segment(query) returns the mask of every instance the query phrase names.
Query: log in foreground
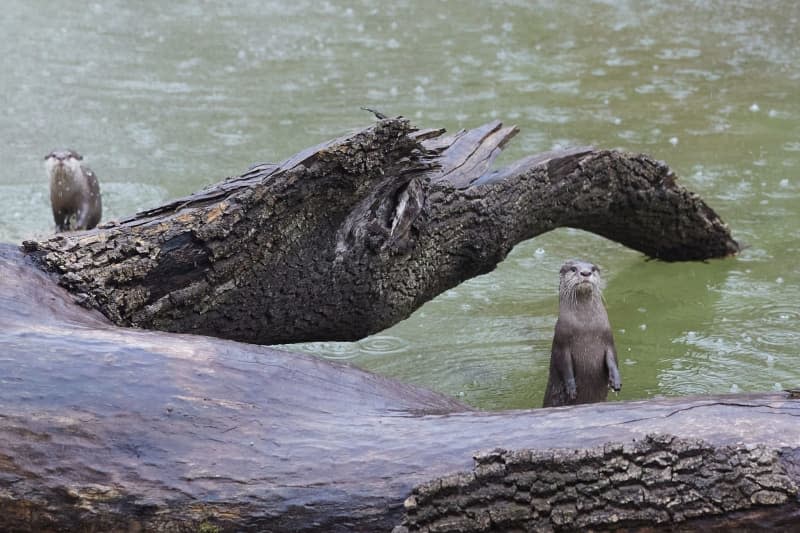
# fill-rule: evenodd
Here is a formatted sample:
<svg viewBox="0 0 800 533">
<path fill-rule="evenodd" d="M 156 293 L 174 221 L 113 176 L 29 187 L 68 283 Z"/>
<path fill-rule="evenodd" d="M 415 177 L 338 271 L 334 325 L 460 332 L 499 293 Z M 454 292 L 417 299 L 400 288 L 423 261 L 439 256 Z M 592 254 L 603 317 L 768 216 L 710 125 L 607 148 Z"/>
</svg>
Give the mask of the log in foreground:
<svg viewBox="0 0 800 533">
<path fill-rule="evenodd" d="M 740 531 L 756 526 L 763 530 L 779 530 L 800 524 L 796 470 L 800 465 L 799 449 L 779 451 L 764 445 L 746 446 L 713 446 L 699 439 L 689 439 L 660 434 L 629 443 L 610 443 L 590 449 L 508 450 L 497 449 L 475 455 L 476 465 L 472 472 L 462 472 L 427 482 L 417 487 L 404 504 L 407 514 L 403 524 L 395 529 L 395 533 L 422 532 L 475 533 L 489 531 L 609 530 L 618 528 L 666 526 L 670 529 Z M 787 505 L 783 513 L 764 507 Z"/>
<path fill-rule="evenodd" d="M 526 158 L 499 170 L 489 170 L 493 161 L 517 130 L 497 122 L 445 137 L 443 130 L 416 130 L 405 119 L 384 119 L 362 130 L 300 153 L 278 165 L 264 164 L 193 195 L 97 230 L 25 243 L 26 249 L 86 306 L 99 310 L 118 325 L 201 334 L 263 344 L 324 340 L 356 340 L 402 320 L 429 299 L 471 277 L 491 271 L 518 242 L 565 225 L 594 232 L 656 258 L 670 261 L 723 257 L 739 250 L 723 221 L 700 198 L 679 185 L 669 167 L 646 156 L 590 148 L 561 151 Z"/>
<path fill-rule="evenodd" d="M 259 346 L 211 338 L 117 327 L 96 311 L 73 304 L 66 292 L 13 247 L 0 247 L 0 531 L 178 531 L 363 532 L 389 531 L 404 520 L 404 501 L 411 512 L 405 528 L 426 528 L 422 513 L 432 510 L 431 520 L 442 521 L 441 508 L 429 504 L 443 498 L 456 519 L 473 516 L 497 528 L 519 524 L 523 511 L 516 505 L 528 495 L 536 521 L 546 514 L 553 529 L 593 523 L 596 529 L 659 526 L 671 531 L 716 525 L 738 531 L 753 521 L 785 529 L 800 513 L 796 490 L 800 477 L 800 401 L 781 394 L 644 401 L 492 413 L 474 411 L 449 398 L 347 366 Z M 486 485 L 454 482 L 453 473 L 469 471 L 474 453 L 482 450 L 474 477 Z M 598 519 L 598 498 L 613 497 L 606 523 Z M 652 433 L 677 435 L 688 441 L 645 438 Z M 437 477 L 465 490 L 459 500 Z M 414 500 L 408 500 L 414 486 L 420 486 Z M 656 443 L 638 447 L 633 440 Z M 679 490 L 682 482 L 696 490 Z"/>
</svg>

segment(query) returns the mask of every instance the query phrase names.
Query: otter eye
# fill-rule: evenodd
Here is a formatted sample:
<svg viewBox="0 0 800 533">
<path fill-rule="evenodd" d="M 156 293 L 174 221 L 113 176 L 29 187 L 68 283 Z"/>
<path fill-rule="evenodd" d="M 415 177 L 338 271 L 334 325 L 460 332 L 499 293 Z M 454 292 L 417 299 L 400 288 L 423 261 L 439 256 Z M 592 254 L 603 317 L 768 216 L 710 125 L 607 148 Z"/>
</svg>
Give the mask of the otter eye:
<svg viewBox="0 0 800 533">
<path fill-rule="evenodd" d="M 570 268 L 571 272 L 576 273 L 578 270 L 576 266 L 573 266 Z"/>
<path fill-rule="evenodd" d="M 599 269 L 595 266 L 592 267 L 592 272 L 599 272 Z"/>
</svg>

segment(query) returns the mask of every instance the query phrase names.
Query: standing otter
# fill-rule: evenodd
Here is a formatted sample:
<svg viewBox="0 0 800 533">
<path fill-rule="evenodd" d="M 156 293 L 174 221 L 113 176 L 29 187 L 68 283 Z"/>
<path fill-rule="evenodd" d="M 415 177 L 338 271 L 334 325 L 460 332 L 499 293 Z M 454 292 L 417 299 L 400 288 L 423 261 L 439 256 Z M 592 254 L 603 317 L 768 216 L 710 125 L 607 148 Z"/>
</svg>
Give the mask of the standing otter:
<svg viewBox="0 0 800 533">
<path fill-rule="evenodd" d="M 50 196 L 52 209 L 57 231 L 82 230 L 94 228 L 100 221 L 102 212 L 101 199 L 98 180 L 92 170 L 81 164 L 82 156 L 73 150 L 59 151 L 54 150 L 45 157 L 45 166 L 50 179 Z"/>
<path fill-rule="evenodd" d="M 616 391 L 620 390 L 621 384 L 612 332 L 607 313 L 602 301 L 599 269 L 593 264 L 581 261 L 569 260 L 561 267 L 559 288 L 560 304 L 551 353 L 549 376 L 544 399 L 544 407 L 605 401 L 609 386 Z"/>
</svg>

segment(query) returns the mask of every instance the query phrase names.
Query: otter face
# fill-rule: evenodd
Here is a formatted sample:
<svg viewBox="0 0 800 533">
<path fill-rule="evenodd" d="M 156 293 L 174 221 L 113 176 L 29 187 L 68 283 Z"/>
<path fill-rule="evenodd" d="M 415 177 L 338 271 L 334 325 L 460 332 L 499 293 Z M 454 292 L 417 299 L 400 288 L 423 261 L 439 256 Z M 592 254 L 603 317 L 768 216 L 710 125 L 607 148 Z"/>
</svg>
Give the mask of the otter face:
<svg viewBox="0 0 800 533">
<path fill-rule="evenodd" d="M 591 298 L 600 295 L 601 281 L 599 268 L 595 265 L 588 262 L 576 260 L 569 260 L 560 268 L 560 283 L 559 290 L 562 299 L 566 298 L 566 301 L 575 302 L 579 299 Z"/>
<path fill-rule="evenodd" d="M 73 150 L 54 150 L 44 157 L 45 165 L 48 175 L 52 176 L 56 173 L 60 174 L 65 173 L 75 175 L 81 175 L 81 162 L 84 158 Z"/>
</svg>

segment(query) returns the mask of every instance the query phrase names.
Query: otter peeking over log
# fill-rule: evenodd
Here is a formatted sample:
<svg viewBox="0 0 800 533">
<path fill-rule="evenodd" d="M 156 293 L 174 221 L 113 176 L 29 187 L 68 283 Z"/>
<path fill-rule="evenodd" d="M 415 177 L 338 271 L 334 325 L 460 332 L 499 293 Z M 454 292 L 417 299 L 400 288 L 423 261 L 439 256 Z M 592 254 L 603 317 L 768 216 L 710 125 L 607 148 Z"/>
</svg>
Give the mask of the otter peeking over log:
<svg viewBox="0 0 800 533">
<path fill-rule="evenodd" d="M 596 265 L 583 261 L 569 260 L 560 268 L 559 311 L 552 345 L 549 375 L 543 406 L 548 407 L 605 401 L 609 386 L 618 392 L 621 388 L 621 383 L 612 331 L 606 310 L 602 301 L 600 272 Z"/>
<path fill-rule="evenodd" d="M 92 229 L 99 223 L 102 213 L 101 197 L 97 178 L 93 171 L 82 164 L 83 157 L 73 150 L 54 150 L 44 157 L 45 165 L 50 181 L 50 196 L 53 215 L 57 231 L 68 231 Z"/>
</svg>

